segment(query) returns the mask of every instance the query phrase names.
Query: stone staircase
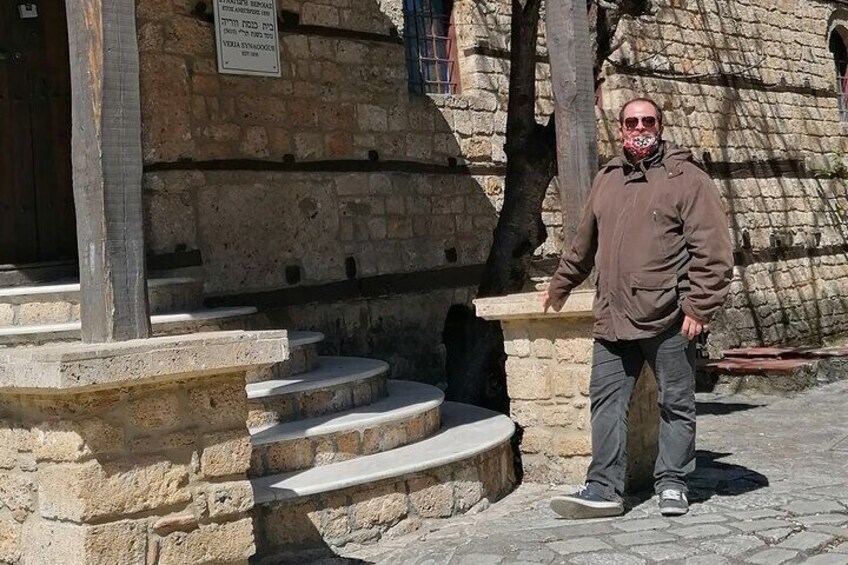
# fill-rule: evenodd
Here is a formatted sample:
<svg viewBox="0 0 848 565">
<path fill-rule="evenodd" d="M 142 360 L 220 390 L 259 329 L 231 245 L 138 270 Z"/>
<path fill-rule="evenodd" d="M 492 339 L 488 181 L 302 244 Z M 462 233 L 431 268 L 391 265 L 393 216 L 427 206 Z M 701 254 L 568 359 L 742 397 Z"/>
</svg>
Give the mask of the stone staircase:
<svg viewBox="0 0 848 565">
<path fill-rule="evenodd" d="M 78 281 L 69 283 L 0 288 L 0 347 L 9 346 L 35 345 L 80 339 L 80 290 Z M 255 318 L 257 311 L 254 307 L 206 308 L 202 307 L 202 283 L 194 278 L 161 278 L 148 281 L 152 328 L 154 335 L 170 335 L 208 331 L 245 329 Z"/>
<path fill-rule="evenodd" d="M 325 357 L 316 355 L 321 333 L 289 332 L 292 359 L 289 364 L 246 385 L 250 408 L 249 423 L 253 447 L 251 471 L 257 529 L 257 564 L 301 563 L 328 553 L 333 547 L 378 541 L 382 536 L 414 530 L 422 519 L 446 517 L 482 508 L 511 490 L 515 482 L 510 441 L 514 431 L 513 422 L 505 416 L 472 406 L 446 402 L 439 388 L 419 383 L 388 380 L 389 366 L 382 361 L 348 357 Z"/>
<path fill-rule="evenodd" d="M 368 543 L 416 529 L 424 519 L 443 518 L 480 509 L 511 491 L 515 483 L 511 441 L 515 424 L 507 417 L 481 408 L 444 401 L 442 390 L 423 383 L 389 380 L 390 366 L 382 361 L 362 358 L 320 356 L 317 351 L 324 337 L 321 333 L 289 331 L 289 360 L 269 370 L 248 372 L 246 388 L 249 409 L 247 419 L 251 440 L 250 482 L 253 492 L 253 513 L 257 554 L 251 562 L 257 565 L 300 564 L 350 543 Z M 0 289 L 0 347 L 20 347 L 80 339 L 80 295 L 78 283 L 70 283 Z M 168 335 L 265 327 L 265 319 L 253 308 L 203 308 L 201 282 L 190 278 L 167 278 L 148 281 L 153 335 Z"/>
</svg>

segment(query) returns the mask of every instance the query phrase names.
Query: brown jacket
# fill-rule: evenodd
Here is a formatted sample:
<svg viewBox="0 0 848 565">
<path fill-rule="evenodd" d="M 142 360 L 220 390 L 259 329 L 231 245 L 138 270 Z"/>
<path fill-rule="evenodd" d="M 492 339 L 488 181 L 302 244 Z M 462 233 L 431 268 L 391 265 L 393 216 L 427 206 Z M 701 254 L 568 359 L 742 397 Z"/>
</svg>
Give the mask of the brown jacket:
<svg viewBox="0 0 848 565">
<path fill-rule="evenodd" d="M 732 268 L 732 249 L 725 214 L 717 189 L 706 173 L 693 162 L 691 152 L 665 142 L 660 152 L 647 162 L 635 166 L 619 156 L 603 166 L 594 180 L 589 198 L 570 250 L 563 254 L 548 291 L 553 298 L 562 298 L 586 279 L 594 265 L 598 276 L 594 308 L 594 337 L 612 341 L 644 338 L 658 335 L 680 319 L 681 311 L 705 324 L 720 307 L 728 292 Z"/>
</svg>

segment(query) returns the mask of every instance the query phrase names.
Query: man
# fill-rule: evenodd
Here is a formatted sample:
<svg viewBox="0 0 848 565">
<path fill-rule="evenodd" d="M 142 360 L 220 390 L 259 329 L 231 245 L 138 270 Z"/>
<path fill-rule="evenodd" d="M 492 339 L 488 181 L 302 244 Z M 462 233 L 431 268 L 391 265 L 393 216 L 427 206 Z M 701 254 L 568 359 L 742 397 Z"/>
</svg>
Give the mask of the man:
<svg viewBox="0 0 848 565">
<path fill-rule="evenodd" d="M 564 253 L 547 292 L 543 293 L 543 307 L 560 311 L 569 292 L 585 280 L 594 266 L 598 276 L 594 310 L 594 345 L 590 392 L 593 455 L 585 483 L 574 495 L 553 498 L 552 510 L 571 519 L 619 515 L 623 513 L 628 407 L 633 387 L 646 361 L 656 375 L 660 405 L 659 452 L 653 475 L 662 515 L 682 515 L 688 511 L 687 478 L 695 468 L 695 362 L 694 339 L 704 331 L 712 315 L 720 308 L 727 294 L 732 266 L 732 249 L 724 210 L 717 190 L 708 175 L 693 162 L 691 152 L 662 140 L 663 114 L 657 103 L 644 97 L 628 101 L 618 114 L 623 154 L 603 166 L 596 177 L 571 249 Z"/>
</svg>

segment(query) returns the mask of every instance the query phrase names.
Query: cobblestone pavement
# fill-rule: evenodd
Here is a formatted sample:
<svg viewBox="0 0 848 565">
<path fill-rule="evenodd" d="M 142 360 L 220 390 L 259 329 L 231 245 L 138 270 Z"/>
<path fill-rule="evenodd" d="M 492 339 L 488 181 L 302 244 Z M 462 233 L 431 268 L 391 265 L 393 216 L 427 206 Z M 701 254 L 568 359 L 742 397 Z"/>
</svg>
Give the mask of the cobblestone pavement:
<svg viewBox="0 0 848 565">
<path fill-rule="evenodd" d="M 622 517 L 580 522 L 558 519 L 548 508 L 548 499 L 564 488 L 522 484 L 514 493 L 479 514 L 424 524 L 417 532 L 368 547 L 344 548 L 342 557 L 322 560 L 321 564 L 452 565 L 638 565 L 654 563 L 697 565 L 751 564 L 760 565 L 806 564 L 813 565 L 848 565 L 848 381 L 811 390 L 793 398 L 699 396 L 698 469 L 691 484 L 693 502 L 689 516 L 667 520 L 658 514 L 655 498 L 632 498 L 633 508 Z"/>
</svg>

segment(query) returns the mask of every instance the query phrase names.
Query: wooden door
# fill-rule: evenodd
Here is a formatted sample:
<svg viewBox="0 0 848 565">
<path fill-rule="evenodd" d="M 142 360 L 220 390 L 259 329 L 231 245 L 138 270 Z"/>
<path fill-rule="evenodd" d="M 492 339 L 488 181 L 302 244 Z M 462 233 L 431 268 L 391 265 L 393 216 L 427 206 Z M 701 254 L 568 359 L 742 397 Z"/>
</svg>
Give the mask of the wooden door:
<svg viewBox="0 0 848 565">
<path fill-rule="evenodd" d="M 30 4 L 17 0 L 0 0 L 0 264 L 44 262 L 76 258 L 76 234 L 74 214 L 70 155 L 71 117 L 71 98 L 65 6 L 63 0 L 33 0 Z"/>
</svg>

